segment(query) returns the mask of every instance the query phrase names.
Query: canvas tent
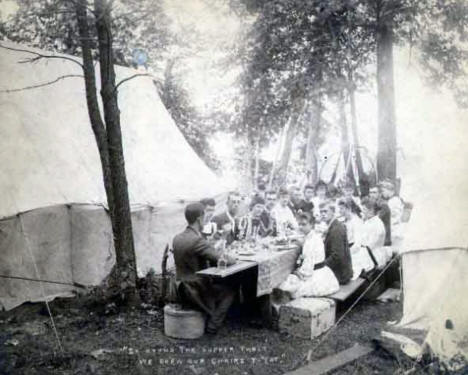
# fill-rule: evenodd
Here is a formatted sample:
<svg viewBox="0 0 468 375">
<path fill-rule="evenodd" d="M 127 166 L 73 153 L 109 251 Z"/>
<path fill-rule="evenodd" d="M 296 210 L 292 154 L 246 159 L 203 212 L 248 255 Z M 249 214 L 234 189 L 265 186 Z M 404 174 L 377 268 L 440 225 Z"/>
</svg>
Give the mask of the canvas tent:
<svg viewBox="0 0 468 375">
<path fill-rule="evenodd" d="M 398 164 L 402 181 L 402 196 L 414 205 L 402 248 L 403 316 L 397 327 L 419 329 L 425 332 L 425 343 L 438 358 L 449 365 L 456 358 L 468 361 L 468 271 L 468 176 L 467 151 L 468 136 L 466 130 L 468 111 L 456 107 L 450 93 L 436 92 L 425 87 L 418 80 L 418 73 L 405 64 L 405 80 L 399 80 L 399 110 L 406 115 L 399 116 L 400 129 L 399 142 L 404 151 L 404 159 Z"/>
<path fill-rule="evenodd" d="M 72 62 L 61 59 L 46 59 L 31 63 L 19 64 L 21 60 L 34 56 L 27 53 L 0 48 L 0 109 L 1 113 L 0 138 L 0 274 L 93 285 L 99 283 L 110 270 L 115 261 L 109 217 L 104 207 L 106 200 L 97 148 L 88 118 L 83 77 L 62 78 L 52 85 L 19 91 L 5 91 L 40 85 L 66 75 L 83 75 L 81 68 Z M 141 277 L 152 267 L 159 272 L 164 245 L 185 225 L 183 214 L 184 202 L 223 193 L 224 189 L 218 179 L 199 158 L 187 143 L 162 103 L 150 77 L 139 77 L 126 82 L 118 88 L 125 158 L 137 257 L 138 272 Z M 0 307 L 10 309 L 26 301 L 33 301 L 69 293 L 72 287 L 62 285 L 3 279 L 0 283 Z M 137 73 L 132 68 L 116 67 L 117 81 Z M 1 41 L 4 47 L 33 50 L 27 47 Z"/>
</svg>

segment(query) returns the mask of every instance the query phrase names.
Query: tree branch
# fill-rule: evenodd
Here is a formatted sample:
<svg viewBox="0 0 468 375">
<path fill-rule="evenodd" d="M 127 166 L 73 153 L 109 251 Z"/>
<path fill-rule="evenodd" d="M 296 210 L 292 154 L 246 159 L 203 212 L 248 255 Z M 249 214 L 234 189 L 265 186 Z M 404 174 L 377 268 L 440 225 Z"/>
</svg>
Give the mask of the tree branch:
<svg viewBox="0 0 468 375">
<path fill-rule="evenodd" d="M 41 58 L 60 59 L 67 60 L 79 65 L 83 69 L 83 65 L 78 61 L 72 58 L 66 56 L 50 55 L 46 55 L 28 50 L 23 49 L 19 49 L 5 46 L 0 44 L 0 47 L 9 50 L 20 52 L 30 53 L 31 54 L 36 55 L 36 57 L 23 60 L 20 61 L 20 63 L 25 63 L 34 62 L 41 59 Z"/>
<path fill-rule="evenodd" d="M 135 78 L 145 76 L 151 76 L 151 74 L 147 73 L 137 73 L 118 82 L 115 87 L 114 90 L 117 90 L 120 85 Z"/>
<path fill-rule="evenodd" d="M 83 78 L 83 75 L 66 75 L 56 78 L 55 80 L 36 85 L 15 89 L 0 90 L 0 93 L 9 93 L 23 91 L 31 89 L 39 88 L 53 84 L 63 79 L 68 78 L 76 77 Z"/>
</svg>

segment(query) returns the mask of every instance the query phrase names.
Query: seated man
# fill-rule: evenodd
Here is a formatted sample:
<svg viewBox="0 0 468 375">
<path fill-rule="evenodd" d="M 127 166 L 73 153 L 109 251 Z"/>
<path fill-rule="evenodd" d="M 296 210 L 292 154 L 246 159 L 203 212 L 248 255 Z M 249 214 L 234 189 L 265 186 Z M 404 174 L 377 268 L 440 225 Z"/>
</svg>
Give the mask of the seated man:
<svg viewBox="0 0 468 375">
<path fill-rule="evenodd" d="M 316 220 L 320 220 L 321 216 L 320 209 L 320 204 L 326 202 L 327 198 L 328 190 L 327 185 L 322 181 L 320 181 L 316 184 L 315 189 L 315 197 L 311 200 L 313 204 L 314 208 L 314 215 Z"/>
<path fill-rule="evenodd" d="M 290 201 L 288 205 L 294 215 L 296 215 L 302 211 L 302 207 L 303 199 L 301 189 L 297 186 L 293 186 L 290 188 L 291 194 Z"/>
<path fill-rule="evenodd" d="M 271 235 L 272 231 L 270 227 L 271 222 L 269 219 L 268 215 L 265 215 L 265 200 L 260 197 L 255 197 L 252 202 L 250 206 L 250 212 L 246 215 L 238 219 L 237 224 L 238 231 L 236 237 L 240 240 L 245 239 L 262 238 Z"/>
<path fill-rule="evenodd" d="M 322 220 L 328 227 L 325 234 L 325 238 L 324 242 L 325 246 L 325 263 L 334 273 L 340 284 L 347 284 L 351 279 L 353 275 L 352 264 L 347 235 L 347 231 L 345 225 L 335 218 L 335 204 L 331 201 L 320 204 L 320 211 Z"/>
<path fill-rule="evenodd" d="M 288 205 L 289 201 L 289 194 L 287 190 L 283 188 L 284 189 L 280 189 L 279 196 L 279 201 L 274 207 L 271 212 L 272 217 L 275 219 L 277 227 L 278 235 L 285 235 L 287 230 L 290 229 L 294 230 L 298 228 L 297 222 L 295 217 Z"/>
<path fill-rule="evenodd" d="M 385 246 L 389 246 L 392 244 L 391 239 L 391 212 L 389 207 L 386 202 L 382 198 L 378 186 L 372 186 L 369 190 L 369 199 L 376 203 L 377 209 L 377 214 L 382 221 L 384 225 L 385 229 Z"/>
<path fill-rule="evenodd" d="M 263 212 L 261 215 L 263 223 L 266 225 L 267 231 L 266 236 L 277 236 L 277 224 L 274 217 L 272 215 L 272 209 L 276 206 L 277 202 L 277 193 L 272 190 L 268 190 L 265 195 L 265 204 Z"/>
<path fill-rule="evenodd" d="M 217 231 L 217 227 L 216 223 L 212 221 L 214 214 L 216 203 L 213 198 L 205 198 L 200 201 L 203 205 L 205 209 L 204 214 L 204 224 L 201 234 L 206 238 L 210 238 L 215 235 Z"/>
<path fill-rule="evenodd" d="M 354 200 L 349 197 L 347 198 L 343 198 L 338 201 L 338 208 L 341 220 L 342 218 L 347 230 L 347 236 L 351 254 L 353 271 L 353 280 L 357 279 L 361 274 L 363 270 L 366 272 L 372 270 L 375 266 L 366 248 L 362 247 L 363 223 L 362 219 L 357 214 Z"/>
<path fill-rule="evenodd" d="M 302 261 L 300 265 L 277 289 L 290 293 L 293 299 L 304 297 L 316 297 L 329 295 L 339 291 L 339 283 L 331 269 L 325 263 L 325 254 L 324 245 L 320 235 L 314 231 L 314 226 L 315 220 L 312 213 L 303 213 L 298 215 L 298 222 L 300 231 L 306 236 L 303 244 L 301 256 Z"/>
<path fill-rule="evenodd" d="M 387 203 L 391 213 L 391 222 L 393 226 L 400 223 L 404 208 L 404 205 L 401 199 L 395 192 L 395 188 L 393 183 L 389 181 L 383 181 L 380 185 L 381 196 Z"/>
<path fill-rule="evenodd" d="M 380 184 L 380 189 L 382 197 L 387 203 L 390 210 L 391 215 L 392 237 L 392 245 L 398 247 L 403 239 L 403 228 L 402 219 L 404 207 L 404 204 L 401 198 L 397 194 L 396 196 L 395 187 L 393 183 L 389 181 L 385 181 Z"/>
<path fill-rule="evenodd" d="M 235 293 L 233 289 L 225 285 L 215 284 L 209 279 L 200 276 L 195 273 L 206 267 L 207 262 L 211 262 L 215 266 L 220 255 L 214 249 L 202 236 L 200 232 L 203 226 L 204 212 L 204 206 L 200 203 L 194 203 L 187 206 L 185 210 L 185 217 L 188 223 L 187 228 L 181 233 L 175 236 L 173 243 L 173 248 L 176 270 L 177 287 L 183 303 L 191 304 L 199 308 L 207 314 L 207 322 L 206 329 L 207 333 L 215 333 L 221 326 L 229 308 L 233 301 Z M 234 264 L 236 259 L 226 256 L 228 264 Z"/>
<path fill-rule="evenodd" d="M 314 214 L 314 205 L 313 200 L 315 192 L 314 186 L 313 186 L 309 184 L 304 187 L 304 198 L 301 202 L 301 206 L 302 212 L 308 212 Z"/>
<path fill-rule="evenodd" d="M 226 211 L 218 215 L 214 216 L 212 220 L 217 226 L 218 231 L 221 231 L 225 237 L 228 245 L 233 242 L 236 238 L 236 232 L 239 230 L 236 226 L 236 220 L 241 202 L 241 198 L 239 193 L 235 192 L 230 192 L 227 199 L 227 206 Z"/>
</svg>

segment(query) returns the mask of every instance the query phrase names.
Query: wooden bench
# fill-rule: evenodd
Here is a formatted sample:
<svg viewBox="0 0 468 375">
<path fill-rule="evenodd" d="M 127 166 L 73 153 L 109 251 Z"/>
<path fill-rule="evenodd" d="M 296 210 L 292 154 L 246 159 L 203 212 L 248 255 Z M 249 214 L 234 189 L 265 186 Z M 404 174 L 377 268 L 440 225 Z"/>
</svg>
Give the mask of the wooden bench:
<svg viewBox="0 0 468 375">
<path fill-rule="evenodd" d="M 356 279 L 351 281 L 347 284 L 341 286 L 338 292 L 326 297 L 340 302 L 344 302 L 345 301 L 357 291 L 366 281 L 366 280 L 360 277 Z"/>
</svg>

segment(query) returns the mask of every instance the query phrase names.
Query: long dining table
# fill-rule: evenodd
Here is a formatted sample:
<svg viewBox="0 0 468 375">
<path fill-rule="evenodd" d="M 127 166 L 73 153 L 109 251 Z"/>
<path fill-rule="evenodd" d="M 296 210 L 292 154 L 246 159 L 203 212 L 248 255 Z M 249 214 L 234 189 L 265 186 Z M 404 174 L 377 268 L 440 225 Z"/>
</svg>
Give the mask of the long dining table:
<svg viewBox="0 0 468 375">
<path fill-rule="evenodd" d="M 296 266 L 297 259 L 300 253 L 300 249 L 297 245 L 293 245 L 286 247 L 279 247 L 272 245 L 267 249 L 263 248 L 248 255 L 241 252 L 236 256 L 237 262 L 224 268 L 216 267 L 211 267 L 197 272 L 199 275 L 212 278 L 219 282 L 231 277 L 248 273 L 251 270 L 250 275 L 255 275 L 255 286 L 256 295 L 262 318 L 267 326 L 271 326 L 272 320 L 272 315 L 271 294 L 274 288 L 280 285 L 294 270 Z"/>
<path fill-rule="evenodd" d="M 240 252 L 237 256 L 237 262 L 224 268 L 214 267 L 207 268 L 196 273 L 199 275 L 212 278 L 219 281 L 243 272 L 250 269 L 257 267 L 256 278 L 256 297 L 269 296 L 274 288 L 280 285 L 295 269 L 298 256 L 300 252 L 300 248 L 296 245 L 292 245 L 285 247 L 279 247 L 271 245 L 268 249 L 263 248 L 249 254 Z"/>
</svg>

